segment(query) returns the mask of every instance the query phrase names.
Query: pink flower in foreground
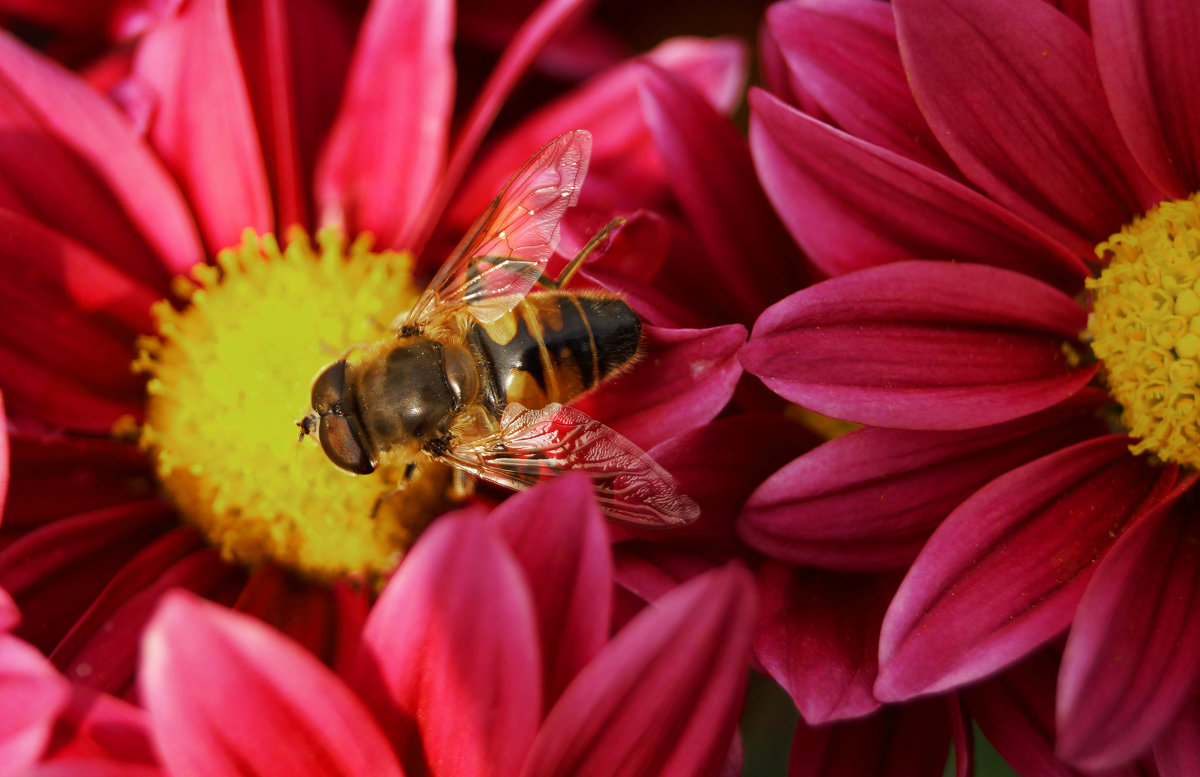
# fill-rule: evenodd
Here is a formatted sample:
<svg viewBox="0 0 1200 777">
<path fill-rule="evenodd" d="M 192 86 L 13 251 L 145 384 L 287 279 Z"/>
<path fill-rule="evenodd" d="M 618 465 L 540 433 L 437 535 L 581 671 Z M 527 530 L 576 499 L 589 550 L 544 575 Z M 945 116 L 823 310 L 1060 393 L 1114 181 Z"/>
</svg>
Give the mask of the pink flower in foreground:
<svg viewBox="0 0 1200 777">
<path fill-rule="evenodd" d="M 797 242 L 832 279 L 789 297 L 760 316 L 740 360 L 778 394 L 818 412 L 867 425 L 785 466 L 755 492 L 740 520 L 747 542 L 780 560 L 850 570 L 908 570 L 882 622 L 875 696 L 891 702 L 971 685 L 1029 655 L 1069 630 L 1057 679 L 1056 748 L 1062 759 L 1087 770 L 1117 767 L 1151 751 L 1162 774 L 1192 774 L 1200 760 L 1194 703 L 1199 680 L 1200 526 L 1195 511 L 1200 432 L 1197 416 L 1200 253 L 1193 237 L 1200 220 L 1193 194 L 1200 186 L 1199 58 L 1189 42 L 1200 27 L 1200 9 L 1191 2 L 1102 2 L 1077 20 L 1038 0 L 898 0 L 894 3 L 820 0 L 776 4 L 767 18 L 768 91 L 752 92 L 751 145 L 761 180 Z M 1037 768 L 1062 775 L 1067 768 L 1046 758 Z M 1045 718 L 1024 729 L 1046 735 Z"/>
<path fill-rule="evenodd" d="M 147 773 L 170 775 L 426 775 L 454 777 L 519 775 L 716 775 L 725 768 L 740 708 L 754 604 L 750 576 L 736 565 L 710 572 L 663 596 L 610 639 L 611 560 L 603 522 L 584 478 L 569 477 L 516 496 L 484 520 L 473 510 L 443 517 L 418 540 L 367 619 L 361 644 L 340 678 L 298 645 L 257 621 L 216 607 L 188 593 L 167 595 L 145 632 L 139 676 L 145 723 L 159 757 L 159 769 Z M 103 759 L 59 752 L 30 774 L 110 774 L 128 765 L 110 752 Z M 545 504 L 563 508 L 563 515 L 551 515 Z"/>
<path fill-rule="evenodd" d="M 636 367 L 586 398 L 588 412 L 614 427 L 679 475 L 706 512 L 697 541 L 728 547 L 738 501 L 768 469 L 757 458 L 728 468 L 698 445 L 744 439 L 742 427 L 707 425 L 728 403 L 742 371 L 735 355 L 757 313 L 795 286 L 786 263 L 765 263 L 762 272 L 746 272 L 747 255 L 771 256 L 780 230 L 754 178 L 748 149 L 724 116 L 738 99 L 744 74 L 743 46 L 731 40 L 678 39 L 608 70 L 536 109 L 493 138 L 491 122 L 529 62 L 583 4 L 558 0 L 542 4 L 520 29 L 484 87 L 454 123 L 453 4 L 442 0 L 380 0 L 369 7 L 355 44 L 310 3 L 275 6 L 192 0 L 144 31 L 137 44 L 123 113 L 80 78 L 0 32 L 0 124 L 11 142 L 0 144 L 0 384 L 7 406 L 12 475 L 0 538 L 0 579 L 24 613 L 16 633 L 44 651 L 74 681 L 117 694 L 131 693 L 139 634 L 162 591 L 179 586 L 273 622 L 333 665 L 345 660 L 372 598 L 362 578 L 390 569 L 419 528 L 372 520 L 372 505 L 395 481 L 345 478 L 312 447 L 296 446 L 294 426 L 315 370 L 348 344 L 377 337 L 428 275 L 509 174 L 538 146 L 567 128 L 591 128 L 596 143 L 580 203 L 563 224 L 563 250 L 569 253 L 616 212 L 633 216 L 605 256 L 581 272 L 581 284 L 618 288 L 647 320 L 647 353 Z M 399 501 L 428 521 L 445 492 L 437 482 Z M 313 231 L 332 225 L 315 242 L 295 232 L 280 251 L 272 238 L 243 235 L 281 232 L 296 224 Z M 163 499 L 158 488 L 168 477 L 189 483 Z M 371 252 L 356 236 L 370 231 L 378 247 L 412 252 Z M 146 421 L 146 389 L 166 411 Z M 703 186 L 692 185 L 698 159 L 708 159 Z"/>
</svg>

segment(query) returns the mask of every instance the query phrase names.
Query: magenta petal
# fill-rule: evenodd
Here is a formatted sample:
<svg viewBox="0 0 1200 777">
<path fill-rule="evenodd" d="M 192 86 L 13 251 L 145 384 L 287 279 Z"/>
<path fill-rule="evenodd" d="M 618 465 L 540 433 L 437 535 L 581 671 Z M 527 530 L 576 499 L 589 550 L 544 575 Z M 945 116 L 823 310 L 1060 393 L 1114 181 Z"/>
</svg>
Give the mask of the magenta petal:
<svg viewBox="0 0 1200 777">
<path fill-rule="evenodd" d="M 1082 389 L 1097 367 L 1073 367 L 1063 349 L 1086 326 L 1086 314 L 1069 296 L 1026 276 L 989 266 L 932 262 L 898 262 L 838 277 L 793 294 L 764 312 L 739 355 L 743 365 L 786 399 L 832 417 L 883 427 L 948 430 L 973 428 L 1006 421 L 1050 407 Z"/>
<path fill-rule="evenodd" d="M 713 774 L 725 759 L 735 728 L 746 680 L 745 664 L 754 616 L 753 587 L 748 573 L 735 565 L 706 574 L 677 588 L 635 617 L 577 677 L 549 713 L 527 759 L 523 777 L 575 774 L 628 777 Z"/>
<path fill-rule="evenodd" d="M 0 34 L 0 124 L 6 139 L 0 146 L 0 205 L 17 210 L 81 242 L 137 276 L 164 283 L 171 273 L 182 273 L 202 258 L 202 250 L 185 203 L 168 173 L 109 101 L 70 73 L 29 50 L 5 34 Z"/>
<path fill-rule="evenodd" d="M 434 777 L 515 776 L 536 731 L 542 711 L 541 673 L 537 615 L 522 570 L 503 542 L 475 515 L 441 516 L 418 540 L 372 609 L 363 632 L 363 651 L 354 679 L 400 753 L 417 752 L 412 735 L 420 736 L 419 752 L 424 764 L 406 766 L 420 771 L 427 768 Z"/>
<path fill-rule="evenodd" d="M 794 110 L 765 92 L 752 88 L 749 98 L 751 108 L 750 145 L 761 182 L 790 232 L 817 265 L 832 276 L 892 261 L 921 258 L 976 262 L 1019 271 L 1045 281 L 1071 294 L 1078 290 L 1087 271 L 1080 258 L 1057 241 L 974 190 L 926 166 L 842 132 Z"/>
<path fill-rule="evenodd" d="M 1200 674 L 1200 620 L 1194 616 L 1200 600 L 1200 527 L 1190 500 L 1186 498 L 1162 504 L 1129 529 L 1101 561 L 1079 605 L 1063 659 L 1059 685 L 1058 722 L 1058 754 L 1067 761 L 1088 769 L 1111 768 L 1145 753 L 1194 694 Z"/>
<path fill-rule="evenodd" d="M 401 776 L 394 753 L 362 703 L 348 688 L 310 654 L 256 619 L 233 613 L 187 594 L 169 593 L 147 629 L 142 651 L 141 690 L 163 762 L 173 774 L 240 775 Z"/>
<path fill-rule="evenodd" d="M 1192 777 L 1200 772 L 1200 702 L 1193 701 L 1158 740 L 1154 747 L 1154 762 L 1158 772 L 1158 777 Z"/>
<path fill-rule="evenodd" d="M 249 95 L 234 40 L 225 0 L 194 0 L 185 4 L 179 15 L 151 29 L 141 41 L 134 64 L 135 75 L 154 90 L 157 98 L 148 136 L 187 194 L 210 253 L 239 243 L 243 229 L 250 228 L 263 232 L 275 230 L 272 202 Z"/>
<path fill-rule="evenodd" d="M 7 632 L 12 630 L 20 621 L 20 614 L 15 602 L 5 589 L 0 588 L 0 632 Z"/>
<path fill-rule="evenodd" d="M 1114 125 L 1096 69 L 1095 55 L 1086 32 L 1043 0 L 954 0 L 902 0 L 894 4 L 901 52 L 916 99 L 939 141 L 969 179 L 1002 204 L 1063 241 L 1085 256 L 1093 245 L 1119 229 L 1159 196 L 1137 165 Z"/>
<path fill-rule="evenodd" d="M 888 5 L 868 0 L 835 1 L 818 0 L 807 2 L 776 3 L 768 9 L 765 24 L 787 64 L 791 77 L 819 106 L 820 114 L 829 118 L 830 123 L 860 139 L 903 155 L 953 176 L 956 170 L 936 141 L 913 99 L 899 55 L 892 10 Z"/>
<path fill-rule="evenodd" d="M 4 764 L 5 771 L 31 764 L 40 757 L 50 739 L 58 714 L 68 701 L 69 685 L 37 650 L 23 641 L 5 633 L 0 633 L 0 754 L 0 764 Z"/>
<path fill-rule="evenodd" d="M 115 697 L 74 684 L 71 691 L 70 701 L 59 717 L 59 724 L 50 748 L 54 759 L 80 759 L 100 756 L 117 760 L 123 764 L 154 764 L 158 761 L 145 710 Z"/>
<path fill-rule="evenodd" d="M 886 707 L 878 713 L 864 719 L 811 728 L 801 720 L 792 742 L 788 777 L 939 777 L 944 773 L 951 741 L 949 719 L 945 700 L 931 700 L 901 707 Z"/>
<path fill-rule="evenodd" d="M 611 619 L 613 562 L 605 526 L 588 479 L 582 475 L 570 474 L 510 497 L 494 510 L 489 519 L 509 545 L 526 574 L 537 611 L 545 676 L 545 704 L 551 706 L 574 676 L 606 643 Z"/>
<path fill-rule="evenodd" d="M 1171 478 L 1171 471 L 1152 468 L 1128 453 L 1128 437 L 1108 436 L 1075 445 L 1012 471 L 989 483 L 947 517 L 922 550 L 894 598 L 881 628 L 880 673 L 874 692 L 883 701 L 900 700 L 969 683 L 1014 662 L 1068 627 L 1097 560 L 1150 500 L 1160 477 Z"/>
<path fill-rule="evenodd" d="M 370 230 L 381 248 L 409 247 L 413 229 L 420 221 L 444 168 L 454 90 L 454 66 L 452 48 L 454 5 L 446 0 L 384 0 L 372 4 L 362 27 L 339 113 L 318 161 L 315 186 L 320 223 L 341 225 L 348 234 Z"/>
<path fill-rule="evenodd" d="M 6 432 L 0 435 L 0 516 L 4 516 L 11 479 L 11 459 L 7 417 L 5 410 L 3 393 L 0 393 L 0 428 L 5 428 Z M 0 632 L 8 630 L 16 620 L 9 620 L 15 613 L 16 608 L 7 592 L 0 588 Z"/>
<path fill-rule="evenodd" d="M 871 570 L 908 565 L 943 518 L 981 486 L 1008 471 L 1061 448 L 1104 433 L 1104 424 L 1093 416 L 1107 397 L 1103 393 L 1087 389 L 1048 410 L 998 425 L 963 431 L 917 431 L 863 428 L 830 441 L 800 457 L 765 480 L 746 503 L 738 524 L 739 535 L 751 546 L 776 559 L 829 568 Z"/>
<path fill-rule="evenodd" d="M 1147 3 L 1134 0 L 1093 3 L 1092 23 L 1093 37 L 1099 71 L 1118 127 L 1135 157 L 1151 179 L 1172 198 L 1183 198 L 1200 188 L 1200 106 L 1194 98 L 1200 86 L 1200 59 L 1195 56 L 1194 42 L 1200 35 L 1200 6 L 1189 0 L 1176 0 Z"/>
<path fill-rule="evenodd" d="M 645 328 L 647 348 L 632 370 L 604 383 L 572 403 L 645 449 L 713 419 L 729 401 L 742 371 L 736 356 L 738 348 L 745 342 L 745 328 L 737 324 L 696 330 Z"/>
<path fill-rule="evenodd" d="M 814 725 L 867 715 L 880 707 L 871 690 L 878 669 L 877 654 L 879 627 L 896 584 L 873 576 L 843 574 L 768 563 L 758 574 L 762 610 L 754 639 L 754 655 L 763 668 L 789 693 L 807 724 Z"/>
<path fill-rule="evenodd" d="M 41 763 L 19 773 L 16 777 L 169 777 L 159 767 L 140 764 L 131 764 L 118 761 L 91 759 L 71 759 Z"/>
</svg>

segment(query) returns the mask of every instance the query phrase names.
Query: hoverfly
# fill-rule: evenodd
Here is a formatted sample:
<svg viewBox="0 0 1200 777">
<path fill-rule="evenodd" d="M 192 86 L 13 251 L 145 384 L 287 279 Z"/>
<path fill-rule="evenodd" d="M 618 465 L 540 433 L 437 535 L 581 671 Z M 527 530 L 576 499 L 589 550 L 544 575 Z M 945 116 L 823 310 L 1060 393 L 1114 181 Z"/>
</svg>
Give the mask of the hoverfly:
<svg viewBox="0 0 1200 777">
<path fill-rule="evenodd" d="M 618 295 L 596 292 L 573 294 L 560 290 L 587 257 L 623 220 L 617 218 L 588 242 L 555 281 L 544 273 L 558 239 L 563 213 L 577 201 L 589 161 L 592 137 L 585 129 L 565 133 L 543 146 L 512 176 L 432 280 L 412 309 L 394 322 L 391 336 L 361 349 L 359 359 L 340 358 L 322 369 L 312 382 L 310 410 L 298 424 L 304 435 L 315 436 L 331 462 L 354 474 L 368 474 L 381 465 L 403 464 L 406 478 L 423 462 L 436 461 L 507 488 L 520 489 L 572 470 L 589 475 L 603 512 L 612 519 L 642 525 L 687 524 L 699 515 L 697 503 L 681 493 L 674 478 L 631 441 L 566 402 L 628 366 L 639 354 L 642 321 Z"/>
</svg>

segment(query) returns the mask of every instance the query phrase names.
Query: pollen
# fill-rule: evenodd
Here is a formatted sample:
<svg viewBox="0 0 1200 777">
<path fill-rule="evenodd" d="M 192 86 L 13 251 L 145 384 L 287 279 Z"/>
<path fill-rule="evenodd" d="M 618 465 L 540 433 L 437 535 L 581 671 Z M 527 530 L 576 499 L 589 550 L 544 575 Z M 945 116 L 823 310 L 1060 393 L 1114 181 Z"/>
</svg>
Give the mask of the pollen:
<svg viewBox="0 0 1200 777">
<path fill-rule="evenodd" d="M 1130 449 L 1136 454 L 1150 453 L 1162 460 L 1200 469 L 1200 253 L 1200 194 L 1185 200 L 1165 202 L 1097 246 L 1096 253 L 1108 263 L 1100 277 L 1086 282 L 1093 300 L 1089 324 L 1093 353 L 1102 362 L 1111 395 L 1122 405 L 1121 423 L 1137 441 Z"/>
<path fill-rule="evenodd" d="M 176 301 L 161 300 L 153 309 L 157 334 L 141 338 L 133 370 L 147 375 L 147 405 L 138 443 L 150 458 L 165 493 L 186 521 L 204 533 L 226 560 L 250 567 L 270 561 L 310 579 L 330 580 L 350 574 L 372 579 L 388 573 L 434 515 L 447 505 L 449 470 L 432 464 L 419 467 L 403 491 L 395 490 L 402 473 L 386 467 L 366 476 L 352 476 L 333 465 L 314 441 L 300 438 L 296 423 L 308 410 L 311 382 L 318 371 L 352 346 L 387 336 L 386 325 L 415 302 L 408 255 L 391 252 L 371 253 L 369 235 L 347 245 L 337 230 L 321 230 L 315 249 L 305 232 L 294 228 L 283 251 L 273 236 L 246 232 L 240 245 L 220 252 L 215 264 L 195 267 L 190 278 L 175 279 Z"/>
</svg>

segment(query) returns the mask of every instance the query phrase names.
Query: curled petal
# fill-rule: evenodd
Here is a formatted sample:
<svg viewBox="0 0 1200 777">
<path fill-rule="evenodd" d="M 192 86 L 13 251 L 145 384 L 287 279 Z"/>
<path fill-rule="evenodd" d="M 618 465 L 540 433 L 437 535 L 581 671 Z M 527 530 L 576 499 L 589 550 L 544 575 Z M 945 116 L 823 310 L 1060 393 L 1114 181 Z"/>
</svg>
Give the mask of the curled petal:
<svg viewBox="0 0 1200 777">
<path fill-rule="evenodd" d="M 708 774 L 724 760 L 732 739 L 746 680 L 745 664 L 754 614 L 753 589 L 748 572 L 732 565 L 700 576 L 666 595 L 633 619 L 578 676 L 551 710 L 536 739 L 522 773 L 523 777 L 574 774 L 639 776 Z"/>
<path fill-rule="evenodd" d="M 163 763 L 175 775 L 205 774 L 214 777 L 254 774 L 322 775 L 401 777 L 394 753 L 364 706 L 339 679 L 307 652 L 258 620 L 227 611 L 186 593 L 168 594 L 146 631 L 142 651 L 141 688 Z"/>
<path fill-rule="evenodd" d="M 1161 504 L 1120 538 L 1099 565 L 1081 601 L 1065 650 L 1059 684 L 1058 721 L 1058 752 L 1065 760 L 1088 769 L 1111 768 L 1133 759 L 1147 750 L 1192 698 L 1200 672 L 1195 656 L 1200 650 L 1200 620 L 1194 616 L 1200 599 L 1200 527 L 1190 503 L 1182 499 Z"/>
<path fill-rule="evenodd" d="M 916 100 L 939 141 L 966 176 L 988 194 L 1083 255 L 1160 197 L 1137 165 L 1116 128 L 1101 86 L 1089 37 L 1080 27 L 1043 0 L 1012 0 L 1003 4 L 984 0 L 902 0 L 894 4 L 901 52 Z"/>
<path fill-rule="evenodd" d="M 1086 325 L 1086 314 L 1069 296 L 1026 276 L 989 266 L 930 262 L 898 262 L 831 279 L 790 296 L 763 312 L 740 356 L 743 365 L 784 398 L 826 415 L 875 426 L 918 429 L 965 429 L 1003 422 L 1050 407 L 1085 387 L 1097 367 L 1074 367 L 1066 351 Z"/>
<path fill-rule="evenodd" d="M 1108 436 L 1075 445 L 1007 473 L 988 484 L 951 513 L 928 541 L 902 583 L 882 624 L 880 643 L 880 673 L 874 692 L 882 701 L 901 700 L 966 684 L 1012 663 L 1063 631 L 1070 623 L 1096 562 L 1130 521 L 1154 500 L 1161 473 L 1128 454 L 1128 437 Z M 1162 483 L 1174 476 L 1168 471 L 1162 471 Z"/>
<path fill-rule="evenodd" d="M 792 742 L 789 777 L 892 777 L 899 774 L 908 777 L 937 777 L 943 774 L 949 752 L 951 730 L 945 700 L 931 700 L 901 707 L 886 707 L 878 713 L 863 719 L 814 728 L 800 721 Z"/>
</svg>

